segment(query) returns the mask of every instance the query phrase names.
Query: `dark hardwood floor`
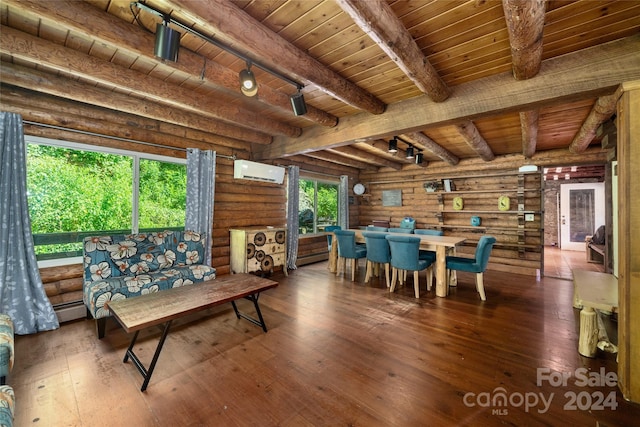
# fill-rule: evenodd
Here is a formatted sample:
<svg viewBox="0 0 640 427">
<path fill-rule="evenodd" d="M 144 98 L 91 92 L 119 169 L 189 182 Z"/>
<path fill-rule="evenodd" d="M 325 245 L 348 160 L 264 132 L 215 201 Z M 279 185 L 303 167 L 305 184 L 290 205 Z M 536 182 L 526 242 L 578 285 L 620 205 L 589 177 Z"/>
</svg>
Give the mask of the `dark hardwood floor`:
<svg viewBox="0 0 640 427">
<path fill-rule="evenodd" d="M 616 354 L 602 353 L 590 360 L 577 353 L 577 311 L 572 308 L 572 282 L 548 277 L 540 279 L 488 271 L 485 276 L 486 302 L 479 301 L 471 274 L 459 274 L 459 284 L 446 299 L 424 289 L 419 300 L 414 299 L 412 282 L 389 295 L 382 280 L 364 284 L 362 261 L 357 282 L 328 274 L 326 262 L 305 266 L 285 276 L 280 273 L 271 276 L 281 284 L 260 297 L 261 307 L 269 329 L 268 334 L 245 320 L 236 319 L 230 304 L 180 320 L 172 329 L 146 393 L 139 392 L 142 379 L 132 363 L 121 363 L 130 338 L 111 321 L 105 339 L 97 340 L 92 321 L 80 320 L 64 324 L 59 330 L 16 338 L 16 365 L 8 379 L 18 396 L 16 426 L 518 426 L 632 426 L 640 419 L 640 406 L 626 402 L 610 378 L 616 371 Z M 150 360 L 160 332 L 154 329 L 146 331 L 134 349 L 144 362 Z M 249 312 L 252 303 L 242 300 L 239 305 Z M 590 374 L 591 384 L 581 385 L 582 378 Z M 552 382 L 564 375 L 566 384 Z M 609 384 L 594 384 L 608 379 Z"/>
</svg>

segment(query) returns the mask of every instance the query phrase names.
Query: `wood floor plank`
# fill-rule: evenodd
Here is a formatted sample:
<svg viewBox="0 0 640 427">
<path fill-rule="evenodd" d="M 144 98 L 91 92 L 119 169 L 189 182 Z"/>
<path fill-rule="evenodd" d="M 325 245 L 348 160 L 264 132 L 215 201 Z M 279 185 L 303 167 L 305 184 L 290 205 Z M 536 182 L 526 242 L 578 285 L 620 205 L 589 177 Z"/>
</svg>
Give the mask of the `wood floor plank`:
<svg viewBox="0 0 640 427">
<path fill-rule="evenodd" d="M 243 319 L 237 319 L 230 306 L 222 306 L 175 321 L 146 392 L 140 392 L 142 378 L 132 364 L 121 362 L 131 337 L 113 324 L 102 341 L 95 337 L 94 322 L 81 320 L 63 324 L 59 330 L 16 338 L 16 365 L 8 379 L 17 395 L 16 425 L 94 426 L 109 425 L 168 426 L 415 426 L 591 425 L 630 426 L 640 417 L 640 406 L 623 401 L 617 387 L 609 385 L 586 386 L 577 384 L 576 369 L 584 368 L 586 373 L 616 373 L 615 354 L 599 352 L 593 360 L 578 355 L 578 311 L 572 308 L 572 281 L 546 277 L 538 278 L 488 271 L 485 276 L 487 301 L 479 301 L 473 275 L 459 273 L 459 285 L 445 299 L 423 289 L 420 299 L 414 299 L 412 279 L 390 295 L 383 281 L 374 280 L 364 285 L 364 268 L 360 266 L 356 282 L 329 273 L 325 261 L 273 276 L 281 285 L 260 295 L 261 310 L 269 329 L 267 333 Z M 582 395 L 583 403 L 598 393 L 614 393 L 616 409 L 564 408 L 570 395 Z M 153 328 L 143 331 L 134 351 L 147 363 L 151 358 L 161 332 Z M 538 386 L 538 369 L 569 377 L 566 384 L 556 386 L 545 380 Z M 535 397 L 552 398 L 549 406 L 519 404 L 518 399 Z M 500 392 L 513 400 L 504 407 L 494 400 Z M 252 314 L 252 303 L 242 300 L 240 309 Z M 615 329 L 615 322 L 605 318 L 607 326 Z"/>
</svg>

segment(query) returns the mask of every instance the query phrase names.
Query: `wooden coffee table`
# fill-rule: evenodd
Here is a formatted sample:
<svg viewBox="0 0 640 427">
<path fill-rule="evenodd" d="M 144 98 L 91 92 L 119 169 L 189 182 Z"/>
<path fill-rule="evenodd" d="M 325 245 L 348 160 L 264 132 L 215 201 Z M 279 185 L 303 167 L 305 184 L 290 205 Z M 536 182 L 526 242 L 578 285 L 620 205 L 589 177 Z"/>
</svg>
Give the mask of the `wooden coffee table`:
<svg viewBox="0 0 640 427">
<path fill-rule="evenodd" d="M 140 391 L 145 391 L 150 380 L 170 327 L 172 320 L 222 304 L 231 302 L 237 317 L 246 319 L 259 326 L 267 333 L 267 329 L 258 304 L 258 299 L 261 292 L 277 286 L 277 282 L 250 274 L 245 273 L 223 276 L 200 284 L 184 286 L 122 300 L 110 301 L 107 305 L 111 313 L 127 333 L 135 332 L 124 358 L 125 364 L 130 357 L 145 380 Z M 133 350 L 136 341 L 140 330 L 164 323 L 164 329 L 149 367 L 145 367 Z M 253 302 L 258 318 L 258 320 L 239 311 L 235 303 L 239 298 L 245 298 Z"/>
</svg>

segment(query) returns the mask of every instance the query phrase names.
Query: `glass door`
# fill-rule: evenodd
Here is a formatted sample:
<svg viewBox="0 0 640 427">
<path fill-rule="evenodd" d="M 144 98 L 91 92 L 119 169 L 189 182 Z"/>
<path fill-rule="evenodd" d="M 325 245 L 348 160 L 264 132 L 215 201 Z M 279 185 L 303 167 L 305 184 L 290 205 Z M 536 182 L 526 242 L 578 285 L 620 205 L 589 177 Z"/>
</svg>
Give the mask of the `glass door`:
<svg viewBox="0 0 640 427">
<path fill-rule="evenodd" d="M 561 241 L 561 249 L 566 250 L 585 251 L 585 237 L 588 235 L 593 235 L 600 225 L 605 225 L 604 183 L 586 183 L 584 184 L 565 184 L 561 185 L 561 215 L 560 219 Z"/>
</svg>

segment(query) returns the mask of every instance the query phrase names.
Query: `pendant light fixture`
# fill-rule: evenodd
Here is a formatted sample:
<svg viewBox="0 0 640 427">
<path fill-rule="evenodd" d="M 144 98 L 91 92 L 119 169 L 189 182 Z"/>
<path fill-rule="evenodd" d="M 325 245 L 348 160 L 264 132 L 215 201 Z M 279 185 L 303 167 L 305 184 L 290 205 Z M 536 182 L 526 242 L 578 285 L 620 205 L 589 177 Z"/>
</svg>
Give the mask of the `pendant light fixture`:
<svg viewBox="0 0 640 427">
<path fill-rule="evenodd" d="M 389 139 L 388 148 L 388 152 L 391 153 L 397 153 L 398 149 L 397 148 L 397 138 L 394 136 L 390 141 Z"/>
<path fill-rule="evenodd" d="M 414 158 L 414 147 L 411 145 L 409 145 L 406 150 L 406 159 L 410 159 Z"/>
<path fill-rule="evenodd" d="M 423 162 L 423 153 L 421 152 L 417 152 L 415 156 L 415 163 L 418 164 L 422 164 Z"/>
<path fill-rule="evenodd" d="M 169 21 L 167 17 L 163 17 L 163 22 L 156 25 L 156 34 L 154 52 L 155 56 L 165 60 L 176 62 L 178 58 L 178 54 L 179 50 L 181 33 L 173 29 L 168 26 Z"/>
<path fill-rule="evenodd" d="M 307 110 L 303 94 L 301 91 L 301 87 L 299 85 L 297 93 L 290 96 L 290 99 L 293 111 L 296 116 L 300 116 L 306 114 Z"/>
<path fill-rule="evenodd" d="M 241 91 L 245 96 L 252 97 L 256 95 L 258 90 L 257 83 L 254 75 L 250 68 L 251 68 L 251 61 L 247 61 L 247 68 L 242 70 L 239 74 L 239 76 Z"/>
</svg>

